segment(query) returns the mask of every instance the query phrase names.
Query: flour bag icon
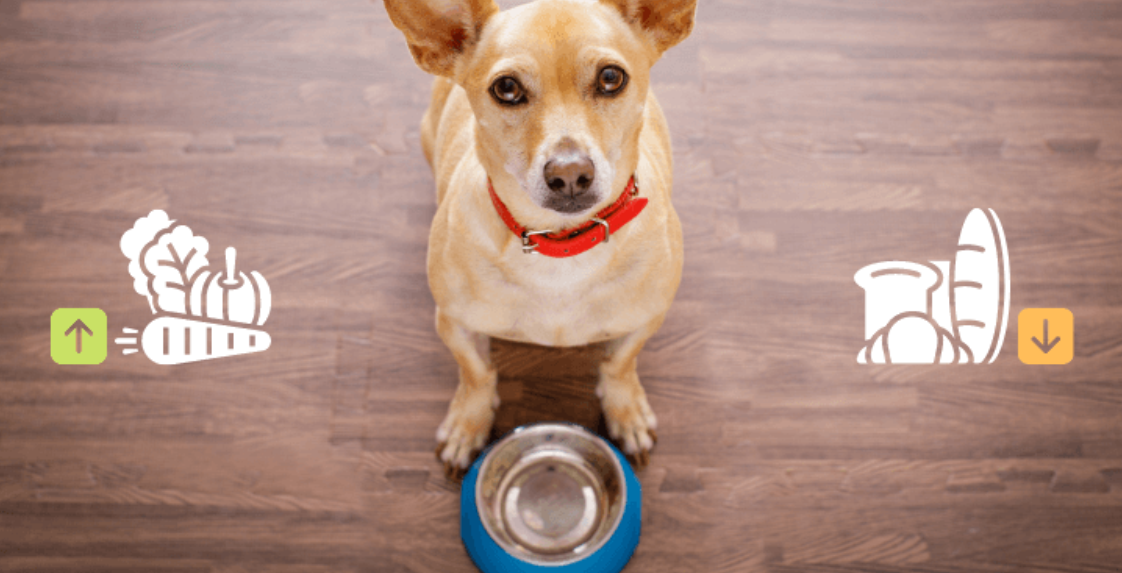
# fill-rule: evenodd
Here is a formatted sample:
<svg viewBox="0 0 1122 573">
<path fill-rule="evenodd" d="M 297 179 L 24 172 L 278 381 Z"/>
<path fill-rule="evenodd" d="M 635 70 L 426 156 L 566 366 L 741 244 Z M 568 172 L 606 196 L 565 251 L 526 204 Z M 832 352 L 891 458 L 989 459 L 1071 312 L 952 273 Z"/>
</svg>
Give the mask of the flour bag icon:
<svg viewBox="0 0 1122 573">
<path fill-rule="evenodd" d="M 211 266 L 207 258 L 209 243 L 204 237 L 195 235 L 189 227 L 170 219 L 163 210 L 155 210 L 139 220 L 121 237 L 121 250 L 130 260 L 129 268 L 135 291 L 145 297 L 157 317 L 141 331 L 125 327 L 124 334 L 139 335 L 139 346 L 152 361 L 161 364 L 178 364 L 264 351 L 272 344 L 268 333 L 255 327 L 263 326 L 271 310 L 271 291 L 265 278 L 256 271 L 238 270 L 237 251 L 232 247 L 226 248 L 224 265 Z M 136 353 L 137 337 L 121 337 L 114 341 L 125 346 L 123 354 Z"/>
</svg>

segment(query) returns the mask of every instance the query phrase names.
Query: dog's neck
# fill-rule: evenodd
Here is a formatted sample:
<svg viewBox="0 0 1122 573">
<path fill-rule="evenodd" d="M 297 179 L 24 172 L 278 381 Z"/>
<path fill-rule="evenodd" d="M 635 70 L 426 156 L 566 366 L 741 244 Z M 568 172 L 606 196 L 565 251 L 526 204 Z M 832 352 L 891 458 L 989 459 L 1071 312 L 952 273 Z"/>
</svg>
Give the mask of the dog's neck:
<svg viewBox="0 0 1122 573">
<path fill-rule="evenodd" d="M 514 217 L 496 193 L 490 179 L 488 179 L 488 192 L 496 211 L 507 227 L 522 240 L 522 251 L 527 254 L 539 254 L 556 258 L 576 256 L 598 245 L 610 242 L 611 233 L 617 231 L 637 216 L 647 206 L 648 198 L 638 197 L 639 189 L 636 177 L 632 175 L 623 191 L 611 204 L 597 212 L 585 222 L 579 225 L 561 230 L 539 229 L 530 229 L 520 224 Z"/>
</svg>

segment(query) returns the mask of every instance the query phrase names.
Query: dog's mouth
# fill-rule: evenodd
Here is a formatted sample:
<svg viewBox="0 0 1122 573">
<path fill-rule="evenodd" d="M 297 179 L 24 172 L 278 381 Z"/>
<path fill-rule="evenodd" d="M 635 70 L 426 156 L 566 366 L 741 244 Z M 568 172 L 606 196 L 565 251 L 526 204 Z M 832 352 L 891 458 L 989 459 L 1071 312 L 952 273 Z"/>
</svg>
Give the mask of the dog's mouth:
<svg viewBox="0 0 1122 573">
<path fill-rule="evenodd" d="M 542 207 L 564 214 L 575 214 L 590 209 L 597 201 L 593 193 L 586 193 L 575 197 L 567 196 L 549 196 Z"/>
</svg>

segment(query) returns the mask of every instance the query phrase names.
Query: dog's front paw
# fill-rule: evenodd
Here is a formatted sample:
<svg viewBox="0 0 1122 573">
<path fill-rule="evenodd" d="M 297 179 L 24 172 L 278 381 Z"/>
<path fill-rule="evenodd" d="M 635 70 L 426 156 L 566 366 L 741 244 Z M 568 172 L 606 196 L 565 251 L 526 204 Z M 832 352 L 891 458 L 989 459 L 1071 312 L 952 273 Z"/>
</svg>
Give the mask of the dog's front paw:
<svg viewBox="0 0 1122 573">
<path fill-rule="evenodd" d="M 637 385 L 617 385 L 601 383 L 597 389 L 597 394 L 600 398 L 609 434 L 622 447 L 623 451 L 639 469 L 649 464 L 650 452 L 658 441 L 655 431 L 657 420 L 650 407 L 642 388 Z"/>
<path fill-rule="evenodd" d="M 494 419 L 494 409 L 497 408 L 498 398 L 496 394 L 489 400 L 482 399 L 453 401 L 448 413 L 438 429 L 436 435 L 437 441 L 436 456 L 443 463 L 446 476 L 452 479 L 457 480 L 463 477 L 476 455 L 487 443 Z"/>
</svg>

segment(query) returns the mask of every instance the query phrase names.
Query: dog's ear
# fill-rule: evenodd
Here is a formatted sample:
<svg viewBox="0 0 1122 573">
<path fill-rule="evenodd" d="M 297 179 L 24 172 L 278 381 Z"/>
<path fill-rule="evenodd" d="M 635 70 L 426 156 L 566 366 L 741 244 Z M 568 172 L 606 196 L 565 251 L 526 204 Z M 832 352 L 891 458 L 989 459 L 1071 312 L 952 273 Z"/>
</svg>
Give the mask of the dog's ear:
<svg viewBox="0 0 1122 573">
<path fill-rule="evenodd" d="M 392 23 L 404 33 L 411 53 L 418 66 L 431 74 L 449 77 L 453 74 L 457 58 L 466 52 L 477 42 L 486 20 L 500 10 L 493 0 L 383 0 Z"/>
<path fill-rule="evenodd" d="M 615 7 L 623 16 L 627 22 L 643 31 L 652 41 L 660 53 L 665 51 L 688 37 L 693 27 L 697 0 L 601 0 L 602 3 Z"/>
</svg>

